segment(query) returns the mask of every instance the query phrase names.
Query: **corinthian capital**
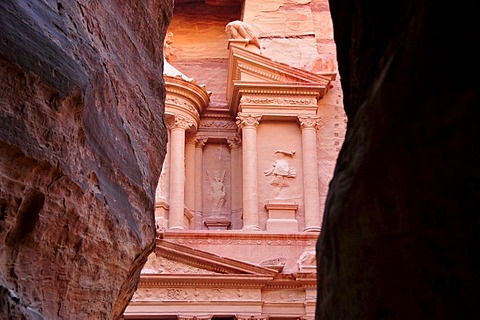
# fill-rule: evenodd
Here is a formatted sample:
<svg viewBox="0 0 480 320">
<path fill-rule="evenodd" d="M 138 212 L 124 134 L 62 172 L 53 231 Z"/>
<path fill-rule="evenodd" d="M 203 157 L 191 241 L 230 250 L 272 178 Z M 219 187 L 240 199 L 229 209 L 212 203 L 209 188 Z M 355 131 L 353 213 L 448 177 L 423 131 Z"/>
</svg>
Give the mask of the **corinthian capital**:
<svg viewBox="0 0 480 320">
<path fill-rule="evenodd" d="M 231 151 L 232 150 L 236 150 L 240 148 L 241 144 L 241 139 L 239 135 L 237 134 L 235 134 L 235 136 L 226 138 L 228 145 Z"/>
<path fill-rule="evenodd" d="M 257 127 L 262 116 L 257 114 L 252 114 L 238 113 L 236 124 L 241 128 L 248 127 Z"/>
<path fill-rule="evenodd" d="M 317 129 L 320 121 L 320 117 L 318 116 L 308 115 L 310 116 L 298 116 L 301 128 L 304 129 L 310 128 Z"/>
<path fill-rule="evenodd" d="M 188 134 L 187 136 L 186 134 L 185 140 L 185 144 L 196 145 L 197 141 L 198 143 L 198 138 L 196 134 Z"/>
<path fill-rule="evenodd" d="M 182 116 L 176 115 L 175 116 L 168 121 L 167 120 L 167 125 L 170 130 L 171 130 L 179 128 L 185 130 L 186 130 L 193 126 L 193 123 L 192 123 L 186 118 Z"/>
</svg>

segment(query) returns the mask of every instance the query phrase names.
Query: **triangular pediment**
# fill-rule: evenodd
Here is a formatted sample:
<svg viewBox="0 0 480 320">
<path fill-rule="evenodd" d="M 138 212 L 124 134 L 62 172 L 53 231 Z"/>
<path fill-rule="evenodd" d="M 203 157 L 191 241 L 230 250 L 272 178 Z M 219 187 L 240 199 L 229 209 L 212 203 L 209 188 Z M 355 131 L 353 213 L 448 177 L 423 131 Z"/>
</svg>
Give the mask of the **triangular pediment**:
<svg viewBox="0 0 480 320">
<path fill-rule="evenodd" d="M 328 90 L 331 81 L 335 79 L 335 74 L 317 74 L 282 63 L 271 59 L 258 53 L 243 48 L 241 44 L 235 43 L 230 43 L 229 48 L 229 63 L 227 93 L 227 97 L 232 115 L 236 115 L 239 110 L 240 99 L 245 95 L 256 97 L 260 97 L 265 101 L 272 101 L 268 98 L 275 97 L 281 97 L 290 101 L 289 97 L 302 98 L 320 100 Z M 307 104 L 309 108 L 314 110 L 308 111 L 315 113 L 316 103 L 313 103 L 313 108 L 304 100 L 296 103 Z M 288 103 L 285 107 L 289 108 Z"/>
<path fill-rule="evenodd" d="M 293 67 L 287 64 L 275 61 L 267 57 L 235 45 L 230 45 L 229 68 L 229 82 L 235 81 L 256 82 L 260 83 L 264 82 L 282 84 L 290 83 L 299 85 L 304 84 L 327 86 L 332 79 L 332 75 L 321 75 L 312 73 L 305 70 Z"/>
<path fill-rule="evenodd" d="M 250 275 L 275 276 L 278 272 L 275 270 L 241 261 L 216 255 L 202 250 L 191 248 L 185 245 L 180 244 L 161 239 L 157 239 L 157 244 L 155 252 L 149 258 L 142 273 L 171 274 L 192 274 L 212 275 L 216 274 L 233 275 Z"/>
</svg>

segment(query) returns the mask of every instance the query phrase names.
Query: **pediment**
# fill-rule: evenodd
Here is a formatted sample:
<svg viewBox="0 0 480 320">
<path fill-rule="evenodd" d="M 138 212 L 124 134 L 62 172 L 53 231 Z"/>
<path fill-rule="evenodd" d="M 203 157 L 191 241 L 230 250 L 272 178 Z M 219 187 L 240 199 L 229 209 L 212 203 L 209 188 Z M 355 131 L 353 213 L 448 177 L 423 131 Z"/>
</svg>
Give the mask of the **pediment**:
<svg viewBox="0 0 480 320">
<path fill-rule="evenodd" d="M 161 239 L 157 239 L 156 249 L 147 262 L 142 273 L 159 274 L 180 274 L 203 275 L 213 275 L 217 274 L 230 275 L 250 275 L 267 276 L 271 277 L 276 275 L 279 271 L 268 268 L 229 258 L 216 255 L 202 250 L 190 248 L 186 245 L 175 243 Z"/>
<path fill-rule="evenodd" d="M 309 72 L 305 70 L 293 67 L 287 64 L 275 61 L 265 56 L 248 50 L 237 45 L 230 45 L 229 60 L 229 82 L 236 81 L 261 82 L 284 84 L 288 83 L 301 85 L 302 84 L 315 84 L 327 87 L 332 79 L 332 75 L 321 75 Z"/>
<path fill-rule="evenodd" d="M 268 97 L 280 97 L 289 101 L 291 96 L 300 99 L 315 100 L 314 106 L 324 95 L 328 90 L 330 86 L 330 82 L 335 79 L 335 74 L 318 74 L 290 66 L 286 64 L 271 59 L 258 53 L 243 48 L 241 44 L 235 43 L 229 43 L 229 63 L 227 93 L 227 97 L 230 107 L 230 112 L 234 115 L 241 110 L 239 108 L 240 100 L 243 96 L 247 95 L 254 98 L 259 97 L 265 101 L 270 101 Z"/>
</svg>

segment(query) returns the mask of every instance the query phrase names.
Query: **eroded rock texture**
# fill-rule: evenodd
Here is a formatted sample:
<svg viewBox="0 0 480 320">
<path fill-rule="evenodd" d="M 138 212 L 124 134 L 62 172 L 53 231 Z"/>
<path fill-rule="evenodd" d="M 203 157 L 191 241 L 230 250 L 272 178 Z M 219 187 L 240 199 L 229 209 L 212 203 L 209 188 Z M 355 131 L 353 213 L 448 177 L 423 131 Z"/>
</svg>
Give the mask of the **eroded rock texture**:
<svg viewBox="0 0 480 320">
<path fill-rule="evenodd" d="M 154 246 L 154 227 L 153 214 L 154 194 L 165 152 L 166 130 L 163 120 L 164 100 L 162 47 L 165 31 L 171 17 L 173 1 L 162 0 L 142 1 L 62 1 L 8 1 L 0 1 L 0 314 L 0 318 L 91 319 L 114 319 L 119 317 L 135 290 L 140 270 Z"/>
<path fill-rule="evenodd" d="M 436 1 L 358 2 L 330 0 L 345 107 L 349 120 L 345 143 L 341 151 L 329 192 L 322 234 L 318 244 L 318 301 L 316 314 L 318 319 L 478 319 L 480 315 L 480 257 L 478 249 L 480 233 L 480 178 L 478 138 L 479 134 L 480 102 L 478 79 L 479 64 L 477 51 L 479 39 L 478 5 L 471 1 L 458 1 L 447 6 Z"/>
</svg>

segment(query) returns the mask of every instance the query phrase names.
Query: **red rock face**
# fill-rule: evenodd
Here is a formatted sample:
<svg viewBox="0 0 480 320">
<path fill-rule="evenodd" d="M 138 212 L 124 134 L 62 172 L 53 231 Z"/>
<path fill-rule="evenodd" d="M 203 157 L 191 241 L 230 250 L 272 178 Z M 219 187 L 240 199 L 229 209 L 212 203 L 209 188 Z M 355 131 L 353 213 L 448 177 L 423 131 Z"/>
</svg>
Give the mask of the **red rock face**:
<svg viewBox="0 0 480 320">
<path fill-rule="evenodd" d="M 95 319 L 114 319 L 121 315 L 136 287 L 140 270 L 154 246 L 154 194 L 165 152 L 166 130 L 163 118 L 165 96 L 162 77 L 162 51 L 164 34 L 171 17 L 173 2 L 161 0 L 138 2 L 108 0 L 103 2 L 81 1 L 44 1 L 0 2 L 0 124 L 0 318 Z"/>
<path fill-rule="evenodd" d="M 477 82 L 471 77 L 479 71 L 479 61 L 474 47 L 478 42 L 478 11 L 471 2 L 461 1 L 447 7 L 437 2 L 367 3 L 344 1 L 330 1 L 346 112 L 349 118 L 346 139 L 340 154 L 328 196 L 322 233 L 317 246 L 318 282 L 317 319 L 476 319 L 480 317 L 480 261 L 478 251 L 480 228 L 479 211 L 480 179 L 478 138 L 479 134 L 480 98 Z"/>
</svg>

